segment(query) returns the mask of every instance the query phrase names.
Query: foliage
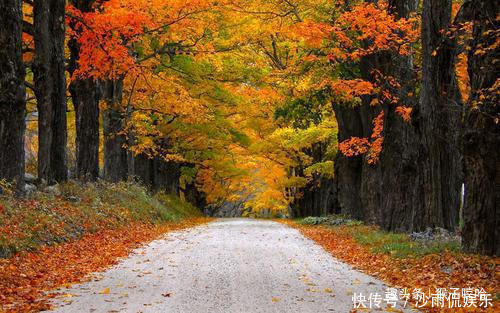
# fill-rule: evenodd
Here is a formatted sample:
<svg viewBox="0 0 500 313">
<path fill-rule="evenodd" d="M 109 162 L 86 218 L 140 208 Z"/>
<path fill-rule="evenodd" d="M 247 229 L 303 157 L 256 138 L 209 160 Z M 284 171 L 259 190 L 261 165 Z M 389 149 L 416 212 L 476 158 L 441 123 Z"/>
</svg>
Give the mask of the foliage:
<svg viewBox="0 0 500 313">
<path fill-rule="evenodd" d="M 335 214 L 322 217 L 314 217 L 312 216 L 304 218 L 298 221 L 299 224 L 306 225 L 324 225 L 337 226 L 341 225 L 352 226 L 358 226 L 363 224 L 363 222 L 352 219 L 349 215 L 343 214 Z"/>
<path fill-rule="evenodd" d="M 437 254 L 447 252 L 461 252 L 460 242 L 455 240 L 439 241 L 434 241 L 427 243 L 412 241 L 407 234 L 401 234 L 384 232 L 379 230 L 361 228 L 354 231 L 352 234 L 357 243 L 371 247 L 373 253 L 383 253 L 400 258 L 405 258 L 413 256 L 421 257 L 430 254 Z"/>
<path fill-rule="evenodd" d="M 199 210 L 175 197 L 170 195 L 160 194 L 156 196 L 150 196 L 144 188 L 130 183 L 123 183 L 113 184 L 101 182 L 94 184 L 81 185 L 73 181 L 60 186 L 62 195 L 57 197 L 40 193 L 36 194 L 32 199 L 22 200 L 14 200 L 9 197 L 0 199 L 0 257 L 6 257 L 21 251 L 35 251 L 46 245 L 51 245 L 75 240 L 89 233 L 94 233 L 106 229 L 116 229 L 132 223 L 140 223 L 157 224 L 167 222 L 177 221 L 182 218 L 202 215 Z"/>
<path fill-rule="evenodd" d="M 86 233 L 78 240 L 51 246 L 45 246 L 36 252 L 19 253 L 8 259 L 0 259 L 0 307 L 7 312 L 35 312 L 50 309 L 51 305 L 47 300 L 57 295 L 53 293 L 47 294 L 47 291 L 57 287 L 66 286 L 89 279 L 88 275 L 94 272 L 103 270 L 117 263 L 119 259 L 126 256 L 135 248 L 146 242 L 150 241 L 167 232 L 192 227 L 207 222 L 207 218 L 188 218 L 176 223 L 169 223 L 153 224 L 141 222 L 134 222 L 111 229 L 103 229 L 94 233 Z"/>
<path fill-rule="evenodd" d="M 255 209 L 283 211 L 302 193 L 296 191 L 320 176 L 333 177 L 334 155 L 339 151 L 347 156 L 363 156 L 369 164 L 377 163 L 384 144 L 384 110 L 391 107 L 408 124 L 412 118 L 412 107 L 400 99 L 401 82 L 391 75 L 375 69 L 367 78 L 362 73 L 362 63 L 371 57 L 390 54 L 393 58 L 414 54 L 418 64 L 419 21 L 417 17 L 399 18 L 391 12 L 388 1 L 323 1 L 301 0 L 288 1 L 238 0 L 137 1 L 110 0 L 93 2 L 93 12 L 82 12 L 70 4 L 67 8 L 68 39 L 75 39 L 80 47 L 78 68 L 71 79 L 82 77 L 103 80 L 124 80 L 123 101 L 114 105 L 125 114 L 126 127 L 123 131 L 129 138 L 127 148 L 134 153 L 160 157 L 186 165 L 193 169 L 189 174 L 183 173 L 181 180 L 195 180 L 197 188 L 205 193 L 211 205 L 236 198 L 248 199 L 246 206 Z M 358 106 L 362 101 L 369 102 L 376 113 L 371 136 L 348 138 L 339 143 L 336 138 L 338 126 L 331 106 Z M 461 53 L 457 70 L 463 95 L 468 91 L 466 53 Z M 466 42 L 468 25 L 457 30 L 461 43 Z M 25 4 L 25 20 L 31 22 L 31 7 Z M 32 38 L 24 34 L 25 47 L 32 47 Z M 326 147 L 320 156 L 313 155 L 317 146 Z M 32 53 L 26 48 L 25 58 L 28 62 Z M 106 109 L 109 104 L 103 102 L 100 109 Z"/>
</svg>

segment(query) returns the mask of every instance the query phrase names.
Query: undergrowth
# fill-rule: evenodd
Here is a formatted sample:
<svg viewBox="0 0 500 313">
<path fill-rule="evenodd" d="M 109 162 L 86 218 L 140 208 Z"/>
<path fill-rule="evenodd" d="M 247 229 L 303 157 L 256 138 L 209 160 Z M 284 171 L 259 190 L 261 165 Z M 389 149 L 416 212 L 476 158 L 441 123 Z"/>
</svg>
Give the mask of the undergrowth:
<svg viewBox="0 0 500 313">
<path fill-rule="evenodd" d="M 387 254 L 397 258 L 420 257 L 431 254 L 438 254 L 444 252 L 461 252 L 461 243 L 457 240 L 434 240 L 425 242 L 412 240 L 408 234 L 388 232 L 381 230 L 377 227 L 373 226 L 366 226 L 360 221 L 355 220 L 346 215 L 341 214 L 339 215 L 333 215 L 322 217 L 307 217 L 296 221 L 302 225 L 322 225 L 343 230 L 355 240 L 359 244 L 369 247 L 372 253 L 381 254 Z"/>
<path fill-rule="evenodd" d="M 0 257 L 8 257 L 17 252 L 24 251 L 33 251 L 45 245 L 52 245 L 77 239 L 88 233 L 93 233 L 105 229 L 112 229 L 125 226 L 136 222 L 154 224 L 177 221 L 185 217 L 201 216 L 201 212 L 196 208 L 175 196 L 162 193 L 155 195 L 150 195 L 145 188 L 135 184 L 123 182 L 114 184 L 103 182 L 88 184 L 82 184 L 75 182 L 69 182 L 59 186 L 62 195 L 56 196 L 38 192 L 27 199 L 17 200 L 7 193 L 0 197 Z"/>
</svg>

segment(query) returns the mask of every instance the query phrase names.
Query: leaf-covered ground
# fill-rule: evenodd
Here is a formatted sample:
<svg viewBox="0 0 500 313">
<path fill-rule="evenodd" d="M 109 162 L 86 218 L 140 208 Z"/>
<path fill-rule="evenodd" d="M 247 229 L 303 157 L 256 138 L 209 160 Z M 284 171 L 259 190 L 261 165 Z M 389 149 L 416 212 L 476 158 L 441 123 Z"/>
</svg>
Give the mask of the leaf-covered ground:
<svg viewBox="0 0 500 313">
<path fill-rule="evenodd" d="M 51 289 L 81 281 L 90 273 L 103 270 L 117 262 L 119 258 L 127 256 L 130 251 L 141 244 L 152 240 L 166 232 L 191 227 L 206 222 L 206 218 L 199 217 L 175 223 L 169 223 L 161 225 L 135 224 L 118 229 L 102 230 L 97 233 L 85 235 L 78 241 L 43 248 L 37 252 L 21 253 L 7 259 L 0 259 L 0 306 L 4 308 L 5 312 L 28 312 L 44 310 L 50 307 L 47 301 L 52 295 L 44 296 L 44 292 Z"/>
<path fill-rule="evenodd" d="M 8 196 L 0 197 L 0 312 L 25 312 L 38 311 L 48 308 L 46 291 L 82 280 L 90 273 L 102 270 L 112 265 L 142 243 L 148 242 L 169 231 L 191 227 L 208 221 L 197 209 L 174 196 L 162 194 L 149 195 L 144 188 L 128 183 L 111 184 L 107 183 L 89 184 L 68 183 L 60 187 L 60 194 L 55 195 L 36 193 L 30 199 L 18 200 Z"/>
<path fill-rule="evenodd" d="M 9 196 L 0 197 L 0 257 L 4 258 L 18 252 L 27 251 L 35 251 L 41 247 L 76 240 L 86 234 L 93 233 L 103 230 L 119 228 L 136 222 L 157 224 L 167 222 L 176 221 L 186 217 L 201 216 L 201 212 L 196 208 L 174 196 L 161 193 L 153 195 L 149 194 L 144 187 L 135 184 L 123 182 L 114 184 L 103 182 L 91 184 L 82 184 L 75 182 L 69 182 L 58 187 L 57 195 L 38 192 L 34 193 L 28 199 L 17 200 Z"/>
<path fill-rule="evenodd" d="M 429 312 L 473 312 L 496 312 L 500 304 L 500 279 L 498 271 L 500 263 L 500 258 L 491 258 L 483 256 L 470 255 L 457 252 L 451 252 L 446 250 L 435 253 L 430 252 L 423 255 L 407 255 L 403 257 L 397 257 L 388 252 L 381 251 L 375 242 L 371 244 L 367 242 L 362 243 L 355 237 L 361 233 L 367 234 L 372 233 L 376 236 L 377 232 L 374 228 L 359 225 L 347 226 L 302 225 L 296 222 L 287 220 L 283 222 L 299 230 L 302 234 L 318 243 L 326 250 L 339 259 L 352 265 L 356 268 L 381 279 L 393 286 L 410 290 L 417 288 L 424 290 L 439 288 L 464 288 L 468 287 L 483 288 L 493 296 L 493 306 L 487 309 L 471 308 L 466 308 L 443 309 L 426 307 L 425 310 Z"/>
</svg>

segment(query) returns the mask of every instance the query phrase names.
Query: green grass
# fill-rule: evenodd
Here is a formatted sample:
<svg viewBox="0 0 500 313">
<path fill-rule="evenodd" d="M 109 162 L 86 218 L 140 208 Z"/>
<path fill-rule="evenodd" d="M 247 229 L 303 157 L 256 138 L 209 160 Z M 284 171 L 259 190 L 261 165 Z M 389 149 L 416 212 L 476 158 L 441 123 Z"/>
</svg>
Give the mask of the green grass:
<svg viewBox="0 0 500 313">
<path fill-rule="evenodd" d="M 101 182 L 93 184 L 82 184 L 75 182 L 69 182 L 60 186 L 61 195 L 56 197 L 45 193 L 37 193 L 29 199 L 21 200 L 16 200 L 8 194 L 0 198 L 0 257 L 8 257 L 14 253 L 22 251 L 33 251 L 44 245 L 51 245 L 77 239 L 86 233 L 93 233 L 103 229 L 111 229 L 125 226 L 136 222 L 152 224 L 158 224 L 168 222 L 174 222 L 187 217 L 202 216 L 201 212 L 193 206 L 183 201 L 176 196 L 162 193 L 155 195 L 149 194 L 145 188 L 135 184 L 125 182 L 114 184 Z"/>
<path fill-rule="evenodd" d="M 371 251 L 374 253 L 388 254 L 397 258 L 420 257 L 430 254 L 438 254 L 446 251 L 455 252 L 461 252 L 461 247 L 460 242 L 456 240 L 442 241 L 432 241 L 428 242 L 414 241 L 406 234 L 402 233 L 396 233 L 383 231 L 374 226 L 364 226 L 362 222 L 352 219 L 348 216 L 344 215 L 332 215 L 324 217 L 308 217 L 297 220 L 297 223 L 304 225 L 323 225 L 331 227 L 344 227 L 343 230 L 348 232 L 357 243 L 370 247 Z"/>
<path fill-rule="evenodd" d="M 389 254 L 394 257 L 400 258 L 415 257 L 421 257 L 430 254 L 435 254 L 447 251 L 454 252 L 460 252 L 460 242 L 452 240 L 448 241 L 429 241 L 431 242 L 414 241 L 406 234 L 387 232 L 376 229 L 372 228 L 352 228 L 352 234 L 355 240 L 362 245 L 370 246 L 373 253 L 380 253 Z"/>
</svg>

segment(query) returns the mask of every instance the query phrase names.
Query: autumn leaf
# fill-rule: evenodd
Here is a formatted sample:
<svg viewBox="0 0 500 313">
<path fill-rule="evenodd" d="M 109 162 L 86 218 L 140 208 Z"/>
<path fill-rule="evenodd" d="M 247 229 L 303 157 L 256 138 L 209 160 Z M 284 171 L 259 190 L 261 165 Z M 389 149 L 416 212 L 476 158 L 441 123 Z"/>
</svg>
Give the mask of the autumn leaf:
<svg viewBox="0 0 500 313">
<path fill-rule="evenodd" d="M 98 293 L 101 294 L 109 294 L 110 292 L 110 288 L 106 288 L 102 290 Z"/>
</svg>

